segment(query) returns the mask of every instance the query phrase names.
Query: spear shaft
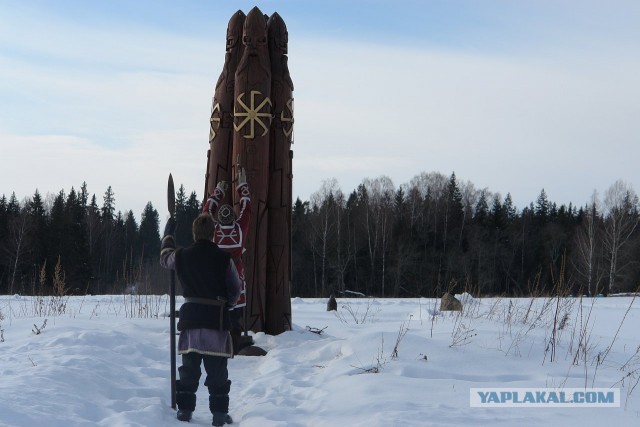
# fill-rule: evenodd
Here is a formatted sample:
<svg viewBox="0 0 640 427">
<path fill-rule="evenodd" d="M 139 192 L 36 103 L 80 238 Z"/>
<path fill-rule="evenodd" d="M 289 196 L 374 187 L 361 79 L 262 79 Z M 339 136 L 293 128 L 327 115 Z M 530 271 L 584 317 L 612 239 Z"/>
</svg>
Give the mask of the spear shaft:
<svg viewBox="0 0 640 427">
<path fill-rule="evenodd" d="M 175 270 L 170 270 L 170 338 L 171 372 L 171 407 L 176 410 L 176 337 L 175 303 L 176 297 L 176 287 Z M 171 174 L 169 176 L 167 193 L 168 209 L 171 220 L 175 218 L 175 192 L 173 179 Z"/>
</svg>

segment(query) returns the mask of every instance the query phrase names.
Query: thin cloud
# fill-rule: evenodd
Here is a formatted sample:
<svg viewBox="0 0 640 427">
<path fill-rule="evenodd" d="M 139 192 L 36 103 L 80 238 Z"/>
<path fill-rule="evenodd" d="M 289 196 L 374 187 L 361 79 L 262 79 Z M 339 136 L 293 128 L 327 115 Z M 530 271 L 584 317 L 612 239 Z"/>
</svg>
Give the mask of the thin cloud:
<svg viewBox="0 0 640 427">
<path fill-rule="evenodd" d="M 526 49 L 475 49 L 471 39 L 467 49 L 437 46 L 429 40 L 404 44 L 351 41 L 348 37 L 332 40 L 303 31 L 299 17 L 293 17 L 290 28 L 290 68 L 295 87 L 294 196 L 307 201 L 325 179 L 335 177 L 346 193 L 366 179 L 388 174 L 398 186 L 424 171 L 453 172 L 461 179 L 503 194 L 510 192 L 519 207 L 534 201 L 543 187 L 553 202 L 583 204 L 595 189 L 603 190 L 619 178 L 639 186 L 634 159 L 640 155 L 639 86 L 640 62 L 631 53 L 638 37 L 615 44 L 617 40 L 562 31 L 559 25 L 536 30 L 535 19 L 525 25 L 531 37 L 541 31 L 547 43 L 557 37 L 557 46 L 533 39 Z M 11 20 L 5 17 L 0 26 L 0 89 L 4 102 L 0 106 L 0 148 L 4 154 L 0 194 L 15 191 L 19 197 L 31 195 L 35 189 L 51 193 L 87 182 L 99 200 L 109 184 L 115 190 L 117 208 L 140 214 L 149 199 L 161 213 L 164 206 L 166 177 L 169 172 L 189 191 L 203 192 L 211 98 L 224 58 L 224 25 L 217 24 L 205 38 L 154 29 L 51 20 Z M 594 49 L 575 48 L 589 44 Z"/>
</svg>

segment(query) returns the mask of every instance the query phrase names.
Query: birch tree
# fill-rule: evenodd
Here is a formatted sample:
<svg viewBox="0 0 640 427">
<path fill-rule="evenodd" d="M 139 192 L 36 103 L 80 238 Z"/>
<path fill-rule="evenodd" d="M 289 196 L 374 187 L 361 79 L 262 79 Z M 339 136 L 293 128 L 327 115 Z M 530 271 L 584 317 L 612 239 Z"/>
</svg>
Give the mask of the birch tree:
<svg viewBox="0 0 640 427">
<path fill-rule="evenodd" d="M 368 179 L 363 180 L 363 185 L 367 193 L 366 225 L 370 265 L 371 268 L 370 275 L 371 280 L 376 277 L 376 261 L 378 254 L 380 250 L 381 262 L 380 285 L 381 291 L 381 295 L 385 296 L 385 285 L 386 265 L 391 227 L 390 218 L 393 207 L 395 190 L 392 180 L 386 176 L 381 176 L 375 179 Z"/>
<path fill-rule="evenodd" d="M 630 184 L 628 184 L 621 180 L 617 180 L 605 193 L 604 203 L 606 211 L 603 241 L 609 263 L 609 277 L 607 289 L 607 293 L 617 290 L 616 285 L 617 276 L 620 270 L 625 265 L 621 262 L 624 258 L 624 251 L 629 240 L 636 228 L 639 220 L 638 211 L 638 198 Z"/>
<path fill-rule="evenodd" d="M 312 244 L 315 254 L 319 256 L 320 260 L 320 291 L 322 296 L 326 296 L 326 292 L 328 277 L 328 260 L 330 245 L 330 241 L 335 242 L 336 224 L 335 218 L 336 214 L 336 210 L 335 195 L 340 192 L 338 182 L 333 178 L 323 181 L 321 188 L 311 196 L 311 208 L 315 215 L 312 222 L 313 232 L 312 237 L 313 241 L 318 240 L 318 245 Z"/>
<path fill-rule="evenodd" d="M 597 293 L 595 288 L 597 284 L 595 277 L 596 249 L 599 238 L 600 208 L 600 203 L 596 191 L 594 191 L 589 202 L 584 211 L 584 217 L 581 225 L 576 235 L 576 242 L 577 262 L 576 269 L 579 275 L 583 277 L 585 287 L 589 296 L 593 296 Z"/>
</svg>

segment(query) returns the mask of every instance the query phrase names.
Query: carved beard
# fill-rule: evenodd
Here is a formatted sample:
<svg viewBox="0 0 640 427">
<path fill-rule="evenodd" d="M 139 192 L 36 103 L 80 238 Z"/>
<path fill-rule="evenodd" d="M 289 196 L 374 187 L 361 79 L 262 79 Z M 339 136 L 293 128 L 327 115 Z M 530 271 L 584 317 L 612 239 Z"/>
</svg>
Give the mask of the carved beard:
<svg viewBox="0 0 640 427">
<path fill-rule="evenodd" d="M 271 72 L 268 51 L 265 45 L 264 54 L 256 53 L 258 54 L 248 54 L 246 50 L 235 74 L 241 74 L 248 68 L 255 71 L 258 67 L 262 72 L 253 72 L 249 71 L 249 83 L 253 85 L 264 81 L 266 76 L 270 76 Z M 253 77 L 256 77 L 255 81 Z"/>
</svg>

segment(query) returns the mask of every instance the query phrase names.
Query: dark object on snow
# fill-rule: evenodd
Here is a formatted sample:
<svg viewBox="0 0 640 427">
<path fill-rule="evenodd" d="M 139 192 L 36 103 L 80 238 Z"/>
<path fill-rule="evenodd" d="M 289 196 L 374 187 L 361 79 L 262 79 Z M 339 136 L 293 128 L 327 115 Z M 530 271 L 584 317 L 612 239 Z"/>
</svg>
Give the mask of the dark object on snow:
<svg viewBox="0 0 640 427">
<path fill-rule="evenodd" d="M 234 351 L 234 355 L 238 355 L 241 350 L 254 344 L 253 338 L 251 336 L 245 335 L 244 336 L 237 333 L 232 333 L 233 347 Z"/>
<path fill-rule="evenodd" d="M 321 329 L 308 326 L 305 328 L 310 332 L 320 335 L 322 334 L 324 330 L 328 328 L 328 326 L 325 326 L 325 327 Z"/>
<path fill-rule="evenodd" d="M 459 300 L 449 293 L 445 293 L 441 299 L 440 311 L 461 311 L 463 306 Z"/>
<path fill-rule="evenodd" d="M 337 302 L 334 296 L 335 295 L 331 295 L 327 303 L 327 311 L 337 311 Z"/>
<path fill-rule="evenodd" d="M 263 349 L 254 345 L 251 345 L 244 348 L 238 352 L 239 357 L 240 356 L 264 356 L 268 353 Z"/>
</svg>

